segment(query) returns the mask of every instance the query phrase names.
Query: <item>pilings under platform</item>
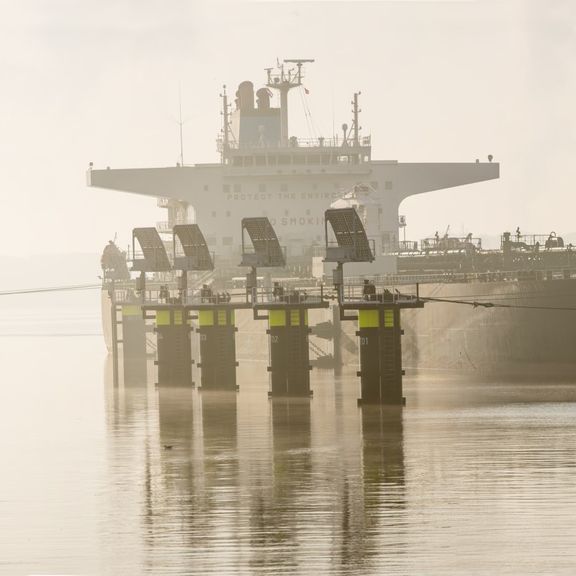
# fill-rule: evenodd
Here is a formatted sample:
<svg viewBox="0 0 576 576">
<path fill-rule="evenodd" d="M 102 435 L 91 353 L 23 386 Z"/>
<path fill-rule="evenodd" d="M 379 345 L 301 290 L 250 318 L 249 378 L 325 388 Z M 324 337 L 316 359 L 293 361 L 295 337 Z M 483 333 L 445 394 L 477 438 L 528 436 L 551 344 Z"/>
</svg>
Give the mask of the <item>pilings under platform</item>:
<svg viewBox="0 0 576 576">
<path fill-rule="evenodd" d="M 201 360 L 197 365 L 201 370 L 201 390 L 227 390 L 234 391 L 238 389 L 236 378 L 236 369 L 238 365 L 236 358 L 236 346 L 235 337 L 237 330 L 235 323 L 235 310 L 233 305 L 225 304 L 218 306 L 204 307 L 198 311 L 198 331 L 200 339 L 200 356 Z"/>
<path fill-rule="evenodd" d="M 152 312 L 155 320 L 155 326 L 154 330 L 157 336 L 157 357 L 156 364 L 158 368 L 158 386 L 193 387 L 192 373 L 191 334 L 191 328 L 188 310 L 181 305 L 165 304 L 147 305 L 142 307 L 146 318 L 148 312 Z"/>
<path fill-rule="evenodd" d="M 125 385 L 145 385 L 147 374 L 147 355 L 146 332 L 146 322 L 143 316 L 140 304 L 122 304 L 121 309 L 122 319 L 121 324 L 122 336 L 121 340 L 122 344 L 124 381 Z"/>
<path fill-rule="evenodd" d="M 361 404 L 378 404 L 402 406 L 405 402 L 403 395 L 403 378 L 401 337 L 403 333 L 400 320 L 402 308 L 421 308 L 425 304 L 417 298 L 395 298 L 390 302 L 369 302 L 343 303 L 341 320 L 358 320 L 358 330 L 356 334 L 359 338 L 360 366 L 361 396 L 357 403 Z M 357 316 L 346 316 L 345 311 L 351 309 L 359 311 Z"/>
<path fill-rule="evenodd" d="M 361 382 L 361 403 L 402 405 L 404 401 L 403 396 L 402 379 L 404 372 L 402 368 L 402 361 L 400 317 L 400 310 L 396 308 L 387 308 L 380 307 L 370 310 L 358 310 L 358 323 L 359 329 L 356 333 L 359 338 L 360 361 L 361 369 L 358 374 Z"/>
<path fill-rule="evenodd" d="M 270 365 L 268 369 L 271 376 L 271 389 L 269 393 L 270 397 L 310 397 L 312 393 L 310 387 L 310 372 L 309 333 L 308 310 L 315 308 L 327 308 L 330 304 L 322 298 L 314 298 L 309 301 L 302 295 L 297 294 L 292 297 L 286 297 L 277 301 L 254 304 L 254 319 L 268 319 L 268 329 L 270 352 Z M 262 316 L 258 314 L 258 310 L 267 310 L 269 314 Z"/>
<path fill-rule="evenodd" d="M 235 310 L 251 308 L 251 304 L 247 302 L 232 302 L 210 296 L 195 302 L 189 302 L 185 304 L 157 304 L 143 306 L 145 310 L 154 311 L 156 320 L 156 330 L 158 337 L 157 361 L 159 385 L 183 386 L 192 384 L 192 364 L 190 335 L 192 314 L 198 319 L 198 331 L 200 338 L 200 359 L 197 365 L 201 370 L 200 382 L 202 390 L 237 390 L 236 375 L 236 341 Z"/>
</svg>

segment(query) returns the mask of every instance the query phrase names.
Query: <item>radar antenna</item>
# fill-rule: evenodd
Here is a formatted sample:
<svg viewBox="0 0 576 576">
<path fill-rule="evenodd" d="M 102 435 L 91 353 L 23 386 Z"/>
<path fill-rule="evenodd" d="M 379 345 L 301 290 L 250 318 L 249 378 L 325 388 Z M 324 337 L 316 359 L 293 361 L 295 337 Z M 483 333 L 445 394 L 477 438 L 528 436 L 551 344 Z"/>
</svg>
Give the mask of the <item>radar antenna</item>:
<svg viewBox="0 0 576 576">
<path fill-rule="evenodd" d="M 293 88 L 301 86 L 303 77 L 302 70 L 303 63 L 313 63 L 315 59 L 284 59 L 282 63 L 277 62 L 277 68 L 266 68 L 267 76 L 267 88 L 278 90 L 280 94 L 281 134 L 281 146 L 288 146 L 288 92 Z M 284 64 L 295 64 L 296 68 L 285 68 Z"/>
</svg>

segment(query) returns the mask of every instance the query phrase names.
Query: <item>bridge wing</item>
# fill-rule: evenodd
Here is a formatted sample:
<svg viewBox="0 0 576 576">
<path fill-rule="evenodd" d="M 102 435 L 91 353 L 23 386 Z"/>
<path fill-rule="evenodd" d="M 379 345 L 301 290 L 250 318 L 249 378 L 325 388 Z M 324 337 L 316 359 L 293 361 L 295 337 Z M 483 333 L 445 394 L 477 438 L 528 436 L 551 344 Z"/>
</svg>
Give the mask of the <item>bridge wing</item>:
<svg viewBox="0 0 576 576">
<path fill-rule="evenodd" d="M 389 173 L 393 180 L 395 189 L 400 201 L 412 195 L 475 183 L 500 178 L 500 164 L 495 162 L 473 163 L 400 163 L 388 167 Z"/>
<path fill-rule="evenodd" d="M 192 169 L 185 167 L 170 167 L 166 168 L 124 169 L 87 170 L 87 186 L 127 192 L 157 197 L 164 196 L 177 199 L 182 197 L 182 192 L 189 187 Z"/>
</svg>

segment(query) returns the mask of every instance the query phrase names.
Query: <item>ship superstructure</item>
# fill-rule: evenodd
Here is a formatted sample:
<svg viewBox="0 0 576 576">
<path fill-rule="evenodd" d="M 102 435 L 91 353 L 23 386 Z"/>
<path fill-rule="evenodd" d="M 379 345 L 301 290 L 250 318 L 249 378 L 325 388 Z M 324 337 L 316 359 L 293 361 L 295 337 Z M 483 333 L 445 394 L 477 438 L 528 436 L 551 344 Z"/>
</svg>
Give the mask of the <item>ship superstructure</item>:
<svg viewBox="0 0 576 576">
<path fill-rule="evenodd" d="M 314 246 L 321 246 L 323 240 L 324 210 L 357 185 L 369 186 L 373 192 L 372 217 L 378 220 L 378 237 L 374 238 L 377 255 L 397 252 L 399 242 L 398 209 L 401 202 L 412 195 L 499 178 L 499 164 L 495 162 L 443 163 L 405 163 L 394 160 L 376 160 L 372 158 L 371 138 L 361 134 L 359 122 L 359 93 L 354 94 L 351 125 L 343 124 L 341 134 L 327 138 L 303 139 L 289 135 L 289 91 L 302 88 L 304 64 L 312 60 L 293 59 L 283 61 L 278 67 L 267 69 L 266 83 L 255 91 L 253 83 L 246 80 L 239 85 L 233 107 L 229 104 L 226 90 L 222 92 L 223 126 L 218 142 L 220 162 L 208 164 L 180 165 L 162 168 L 88 170 L 89 186 L 159 197 L 159 205 L 168 209 L 167 229 L 178 223 L 195 222 L 201 225 L 209 245 L 221 261 L 237 261 L 240 242 L 238 222 L 249 216 L 268 216 L 286 248 L 288 259 L 311 260 Z M 280 105 L 273 107 L 274 92 L 278 92 Z M 393 271 L 395 258 L 382 260 L 390 267 Z"/>
</svg>

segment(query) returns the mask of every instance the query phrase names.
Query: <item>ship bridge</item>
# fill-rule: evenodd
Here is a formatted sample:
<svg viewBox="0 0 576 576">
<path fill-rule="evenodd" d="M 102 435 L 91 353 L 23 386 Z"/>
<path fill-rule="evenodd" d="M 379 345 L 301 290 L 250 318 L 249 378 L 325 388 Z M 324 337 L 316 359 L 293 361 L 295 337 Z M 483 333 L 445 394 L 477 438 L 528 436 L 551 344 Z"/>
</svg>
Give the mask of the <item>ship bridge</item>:
<svg viewBox="0 0 576 576">
<path fill-rule="evenodd" d="M 225 149 L 221 139 L 218 143 L 218 149 L 223 156 L 225 165 L 234 168 L 243 168 L 268 167 L 274 169 L 293 166 L 323 167 L 329 169 L 335 166 L 356 166 L 370 162 L 371 158 L 371 136 L 366 136 L 355 142 L 337 136 L 333 138 L 322 138 L 306 139 L 294 137 L 290 138 L 287 146 L 273 145 L 268 146 L 231 144 Z"/>
</svg>

